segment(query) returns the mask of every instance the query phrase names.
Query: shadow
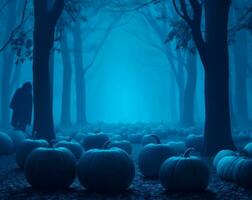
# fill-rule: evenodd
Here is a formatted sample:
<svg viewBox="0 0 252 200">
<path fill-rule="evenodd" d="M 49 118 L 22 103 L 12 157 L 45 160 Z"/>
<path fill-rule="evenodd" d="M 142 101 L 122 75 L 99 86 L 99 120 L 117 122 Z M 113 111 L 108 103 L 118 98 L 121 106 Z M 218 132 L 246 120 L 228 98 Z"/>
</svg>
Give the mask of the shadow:
<svg viewBox="0 0 252 200">
<path fill-rule="evenodd" d="M 205 200 L 217 200 L 217 196 L 216 193 L 213 192 L 209 190 L 205 190 L 207 191 L 190 192 L 172 192 L 166 191 L 164 192 L 165 196 L 166 196 L 170 198 L 181 199 L 185 200 L 184 199 Z"/>
<path fill-rule="evenodd" d="M 117 199 L 121 197 L 125 198 L 126 199 L 131 199 L 131 197 L 135 197 L 136 195 L 133 189 L 129 189 L 125 191 L 111 192 L 96 192 L 88 190 L 82 189 L 84 190 L 79 191 L 78 194 L 78 198 L 95 198 L 100 199 L 105 196 L 109 199 Z"/>
</svg>

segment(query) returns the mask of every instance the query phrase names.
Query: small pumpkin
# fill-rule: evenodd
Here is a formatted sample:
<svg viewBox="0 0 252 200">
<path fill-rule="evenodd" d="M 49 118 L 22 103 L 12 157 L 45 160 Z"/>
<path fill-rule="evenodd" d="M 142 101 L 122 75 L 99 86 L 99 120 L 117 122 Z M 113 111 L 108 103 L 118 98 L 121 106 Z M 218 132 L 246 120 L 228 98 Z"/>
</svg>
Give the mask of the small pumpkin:
<svg viewBox="0 0 252 200">
<path fill-rule="evenodd" d="M 125 190 L 130 186 L 133 180 L 135 174 L 135 170 L 134 163 L 126 152 L 118 148 L 112 148 L 110 149 L 92 149 L 84 153 L 77 165 L 77 175 L 81 184 L 88 190 L 100 193 L 109 192 L 116 192 L 120 191 Z"/>
<path fill-rule="evenodd" d="M 204 139 L 203 135 L 199 135 L 191 134 L 188 136 L 187 136 L 186 140 L 185 144 L 186 142 L 186 147 L 189 148 L 193 148 L 197 151 L 203 152 L 201 151 L 203 151 L 204 143 Z"/>
<path fill-rule="evenodd" d="M 179 141 L 171 141 L 167 143 L 168 146 L 174 150 L 177 154 L 181 154 L 185 152 L 186 149 L 185 142 Z"/>
<path fill-rule="evenodd" d="M 78 142 L 81 142 L 83 139 L 84 141 L 84 139 L 86 136 L 86 134 L 81 132 L 76 132 L 78 133 L 73 134 L 73 139 Z"/>
<path fill-rule="evenodd" d="M 175 151 L 169 146 L 165 144 L 161 144 L 161 143 L 160 139 L 156 136 L 155 135 L 157 143 L 158 144 L 149 144 L 144 146 L 141 150 L 138 158 L 138 162 L 140 171 L 143 175 L 146 178 L 157 179 L 159 175 L 159 171 L 161 166 L 166 159 L 175 155 L 176 155 Z"/>
<path fill-rule="evenodd" d="M 14 144 L 12 140 L 6 133 L 0 132 L 0 155 L 8 155 L 13 153 L 14 151 Z"/>
<path fill-rule="evenodd" d="M 12 131 L 14 132 L 10 132 L 9 135 L 11 138 L 15 146 L 15 149 L 17 149 L 22 142 L 27 138 L 27 134 L 25 132 L 19 131 Z"/>
<path fill-rule="evenodd" d="M 141 144 L 141 143 L 143 136 L 143 135 L 139 133 L 136 133 L 128 135 L 128 140 L 133 144 Z"/>
<path fill-rule="evenodd" d="M 26 179 L 31 186 L 38 189 L 54 190 L 66 188 L 70 186 L 74 182 L 75 176 L 75 166 L 76 162 L 75 157 L 71 151 L 63 147 L 59 148 L 45 148 L 39 147 L 41 148 L 37 148 L 31 152 L 26 160 L 24 170 Z"/>
<path fill-rule="evenodd" d="M 228 181 L 233 181 L 240 185 L 251 189 L 252 187 L 252 181 L 251 183 L 252 177 L 252 158 L 245 153 L 247 153 L 246 151 L 242 151 L 242 152 L 232 155 L 223 157 L 219 162 L 217 166 L 217 173 L 219 176 L 221 178 Z"/>
<path fill-rule="evenodd" d="M 22 170 L 24 167 L 25 162 L 30 153 L 35 149 L 39 147 L 48 147 L 49 145 L 47 141 L 45 140 L 38 140 L 26 139 L 20 144 L 16 152 L 16 161 L 18 165 Z"/>
<path fill-rule="evenodd" d="M 243 187 L 245 187 L 251 189 L 252 187 L 252 158 L 248 157 L 241 157 L 236 161 L 236 165 L 232 166 L 237 169 L 236 170 L 235 173 L 236 171 L 235 179 L 237 184 Z"/>
<path fill-rule="evenodd" d="M 221 159 L 227 156 L 230 156 L 238 154 L 234 151 L 230 150 L 226 149 L 228 150 L 222 150 L 218 152 L 214 158 L 213 163 L 214 168 L 216 169 L 218 164 Z"/>
<path fill-rule="evenodd" d="M 144 146 L 148 144 L 157 144 L 159 141 L 155 138 L 159 136 L 152 134 L 147 134 L 149 135 L 144 135 L 142 139 L 142 145 Z"/>
<path fill-rule="evenodd" d="M 72 138 L 67 138 L 69 139 L 65 141 L 61 141 L 55 144 L 55 145 L 56 148 L 60 147 L 64 147 L 68 149 L 73 153 L 77 160 L 78 159 L 79 159 L 83 153 L 83 149 L 81 145 L 79 143 L 72 141 Z"/>
<path fill-rule="evenodd" d="M 92 149 L 102 149 L 105 142 L 106 142 L 110 139 L 109 138 L 106 134 L 102 133 L 99 133 L 95 134 L 90 134 L 86 136 L 82 143 L 82 145 L 86 151 Z"/>
<path fill-rule="evenodd" d="M 161 184 L 166 190 L 176 192 L 192 192 L 205 190 L 208 187 L 210 174 L 209 170 L 206 164 L 199 158 L 194 156 L 189 156 L 192 149 L 188 149 L 183 156 L 179 156 L 168 158 L 163 164 L 160 170 L 159 176 L 160 178 Z"/>
<path fill-rule="evenodd" d="M 107 141 L 107 144 L 104 145 L 107 146 L 109 148 L 111 148 L 116 147 L 121 149 L 128 153 L 130 155 L 132 152 L 132 146 L 130 142 L 126 140 L 121 140 L 123 141 L 112 141 L 114 142 Z"/>
<path fill-rule="evenodd" d="M 252 143 L 248 143 L 244 148 L 243 150 L 247 155 L 252 157 Z"/>
<path fill-rule="evenodd" d="M 119 141 L 123 140 L 122 136 L 117 134 L 115 135 L 113 135 L 110 140 L 113 141 Z"/>
</svg>

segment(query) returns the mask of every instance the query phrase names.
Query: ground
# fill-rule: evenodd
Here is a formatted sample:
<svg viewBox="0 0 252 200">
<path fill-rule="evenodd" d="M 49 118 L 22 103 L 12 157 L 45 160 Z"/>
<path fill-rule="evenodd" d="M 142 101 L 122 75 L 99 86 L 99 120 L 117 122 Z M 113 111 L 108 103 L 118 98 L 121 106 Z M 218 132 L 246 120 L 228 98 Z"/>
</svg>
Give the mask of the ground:
<svg viewBox="0 0 252 200">
<path fill-rule="evenodd" d="M 240 187 L 235 184 L 222 181 L 217 176 L 213 170 L 210 184 L 207 191 L 199 194 L 170 194 L 166 193 L 158 181 L 148 180 L 144 179 L 138 171 L 137 172 L 136 176 L 131 188 L 126 192 L 119 194 L 100 195 L 92 193 L 88 193 L 85 189 L 81 187 L 77 180 L 75 182 L 69 190 L 51 193 L 49 192 L 34 191 L 26 181 L 23 172 L 17 168 L 14 155 L 10 156 L 4 156 L 0 157 L 0 200 L 23 200 L 21 199 L 30 200 L 58 200 L 56 199 L 65 200 L 63 199 L 72 200 L 79 199 L 94 200 L 98 199 L 107 200 L 145 200 L 156 200 L 160 199 L 165 200 L 226 200 L 252 200 L 252 191 Z M 137 154 L 134 152 L 134 160 Z M 137 148 L 134 147 L 136 153 Z"/>
</svg>

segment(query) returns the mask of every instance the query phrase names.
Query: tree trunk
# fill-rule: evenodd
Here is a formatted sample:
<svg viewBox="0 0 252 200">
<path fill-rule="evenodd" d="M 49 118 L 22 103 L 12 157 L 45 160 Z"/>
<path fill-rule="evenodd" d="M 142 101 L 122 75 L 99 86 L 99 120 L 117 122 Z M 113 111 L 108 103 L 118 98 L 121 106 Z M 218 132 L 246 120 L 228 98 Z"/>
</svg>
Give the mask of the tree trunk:
<svg viewBox="0 0 252 200">
<path fill-rule="evenodd" d="M 178 52 L 177 54 L 178 58 L 177 73 L 177 83 L 178 87 L 179 103 L 179 108 L 180 124 L 183 125 L 183 120 L 184 118 L 183 114 L 183 109 L 185 98 L 184 99 L 185 85 L 185 75 L 184 64 L 184 60 L 182 55 L 181 52 Z"/>
<path fill-rule="evenodd" d="M 55 0 L 54 4 L 52 9 L 48 11 L 47 1 L 35 0 L 34 3 L 34 16 L 35 14 L 34 28 L 33 41 L 34 39 L 33 60 L 33 84 L 34 106 L 34 124 L 33 131 L 37 138 L 41 139 L 45 139 L 49 141 L 55 138 L 53 118 L 52 100 L 51 95 L 50 73 L 49 60 L 50 56 L 50 52 L 54 42 L 54 37 L 55 27 L 58 19 L 61 14 L 64 7 L 64 1 L 60 0 Z"/>
<path fill-rule="evenodd" d="M 74 56 L 74 60 L 76 76 L 75 88 L 76 90 L 76 100 L 77 120 L 77 125 L 81 127 L 87 124 L 86 109 L 86 76 L 85 78 L 86 73 L 84 68 L 83 57 L 83 50 L 82 46 L 83 46 L 82 40 L 80 32 L 80 24 L 77 24 L 73 32 L 74 40 L 74 49 L 75 47 Z"/>
<path fill-rule="evenodd" d="M 62 34 L 61 45 L 61 52 L 63 64 L 63 86 L 62 101 L 61 120 L 61 125 L 64 127 L 70 127 L 71 125 L 71 91 L 72 71 L 72 67 L 70 53 L 68 45 L 68 42 L 66 33 L 64 33 Z"/>
<path fill-rule="evenodd" d="M 11 98 L 12 93 L 10 84 L 11 82 L 11 74 L 15 67 L 14 64 L 15 53 L 11 50 L 12 49 L 8 47 L 4 50 L 3 55 L 3 65 L 1 77 L 1 124 L 4 128 L 5 127 L 9 126 L 10 118 L 10 110 L 9 105 Z M 17 2 L 13 1 L 8 5 L 6 26 L 5 28 L 6 34 L 5 38 L 9 38 L 10 31 L 15 25 L 17 18 L 19 11 L 20 13 L 20 9 L 23 5 L 21 4 L 17 6 Z M 15 14 L 12 12 L 16 10 Z"/>
<path fill-rule="evenodd" d="M 206 111 L 205 132 L 205 155 L 213 155 L 220 150 L 225 149 L 234 149 L 235 147 L 233 143 L 231 133 L 229 91 L 229 58 L 228 53 L 227 32 L 228 20 L 230 5 L 230 1 L 206 0 L 205 5 L 206 30 L 207 54 L 203 59 L 203 63 L 205 63 L 205 106 Z"/>
<path fill-rule="evenodd" d="M 182 124 L 186 127 L 191 127 L 195 125 L 194 115 L 195 113 L 194 106 L 196 93 L 197 73 L 197 59 L 196 55 L 189 52 L 188 51 L 187 60 L 187 65 L 186 69 L 187 73 L 187 79 L 184 94 L 183 116 Z"/>
<path fill-rule="evenodd" d="M 50 75 L 51 92 L 51 100 L 53 104 L 54 87 L 54 73 L 55 57 L 55 52 L 52 50 L 51 49 L 49 61 Z"/>
<path fill-rule="evenodd" d="M 242 32 L 243 33 L 238 33 L 236 42 L 233 49 L 234 54 L 235 68 L 234 72 L 235 78 L 235 96 L 234 94 L 235 100 L 235 112 L 237 113 L 238 119 L 239 119 L 238 124 L 244 128 L 246 128 L 249 124 L 248 104 L 247 87 L 247 70 L 249 65 L 248 60 L 249 62 L 248 54 L 247 37 L 246 33 Z"/>
</svg>

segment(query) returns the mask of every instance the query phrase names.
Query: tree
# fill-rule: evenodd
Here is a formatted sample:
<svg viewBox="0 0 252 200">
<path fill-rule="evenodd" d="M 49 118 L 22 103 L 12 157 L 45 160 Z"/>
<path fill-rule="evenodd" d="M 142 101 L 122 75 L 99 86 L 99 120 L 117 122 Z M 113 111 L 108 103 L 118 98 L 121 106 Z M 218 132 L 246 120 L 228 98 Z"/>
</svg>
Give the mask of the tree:
<svg viewBox="0 0 252 200">
<path fill-rule="evenodd" d="M 203 5 L 198 0 L 189 0 L 187 5 L 186 0 L 179 0 L 180 8 L 178 6 L 176 0 L 172 1 L 177 12 L 187 23 L 191 29 L 193 38 L 197 48 L 204 67 L 205 77 L 205 108 L 206 114 L 205 127 L 205 131 L 204 135 L 205 139 L 205 155 L 213 155 L 221 149 L 234 149 L 235 147 L 232 138 L 231 132 L 229 92 L 229 65 L 228 42 L 228 19 L 231 1 L 229 0 L 222 1 L 216 0 L 205 0 Z M 203 14 L 202 16 L 203 6 L 205 10 L 205 25 L 206 29 L 205 33 L 205 37 L 203 36 L 202 25 Z M 191 14 L 188 7 L 191 7 L 192 15 Z"/>
<path fill-rule="evenodd" d="M 166 56 L 167 60 L 175 78 L 176 84 L 178 89 L 179 101 L 178 106 L 179 104 L 180 124 L 181 125 L 186 127 L 195 126 L 194 113 L 194 104 L 196 89 L 196 75 L 197 69 L 196 62 L 191 62 L 194 56 L 187 56 L 187 59 L 190 59 L 190 62 L 186 62 L 185 55 L 189 53 L 191 54 L 195 54 L 195 48 L 190 47 L 189 44 L 191 44 L 191 34 L 185 22 L 181 20 L 177 20 L 175 15 L 171 12 L 168 12 L 167 6 L 168 8 L 167 2 L 163 1 L 155 6 L 147 6 L 142 9 L 140 13 L 141 13 L 145 20 L 152 29 L 155 35 L 159 42 L 154 42 L 149 39 L 145 39 L 141 36 L 137 38 L 144 42 L 148 44 L 152 47 L 157 49 Z M 175 55 L 172 51 L 173 46 L 174 42 L 176 43 L 176 51 Z M 193 63 L 196 66 L 192 66 Z"/>
<path fill-rule="evenodd" d="M 249 64 L 248 43 L 248 39 L 249 33 L 246 31 L 249 30 L 249 16 L 244 15 L 244 11 L 248 13 L 247 7 L 250 3 L 248 1 L 242 2 L 233 2 L 232 11 L 233 11 L 232 20 L 235 25 L 233 29 L 230 30 L 231 37 L 232 41 L 231 44 L 232 48 L 233 56 L 235 66 L 234 67 L 234 100 L 233 104 L 235 105 L 234 111 L 237 113 L 236 126 L 244 127 L 248 127 L 250 123 L 248 110 L 248 80 Z"/>
<path fill-rule="evenodd" d="M 87 29 L 83 32 L 86 34 L 86 38 L 82 36 L 85 34 L 81 34 L 82 30 L 81 22 L 77 22 L 72 30 L 74 45 L 74 54 L 75 78 L 76 76 L 75 86 L 76 94 L 77 126 L 81 127 L 86 125 L 88 123 L 87 116 L 87 88 L 86 79 L 88 72 L 92 69 L 99 54 L 101 49 L 109 36 L 113 29 L 116 28 L 121 19 L 123 15 L 124 12 L 118 13 L 112 15 L 112 19 L 105 27 L 101 28 L 95 26 Z M 94 34 L 95 31 L 101 29 L 102 29 L 102 34 L 98 41 L 95 41 L 93 45 L 94 47 L 88 50 L 89 52 L 89 59 L 84 62 L 85 59 L 84 54 L 85 50 L 85 46 L 88 48 L 86 45 L 83 45 L 90 35 Z M 99 5 L 100 10 L 105 5 Z"/>
<path fill-rule="evenodd" d="M 64 33 L 61 33 L 61 41 L 60 39 L 61 47 L 61 53 L 63 64 L 63 78 L 62 82 L 63 86 L 62 96 L 61 117 L 61 122 L 60 122 L 63 127 L 70 127 L 71 125 L 71 95 L 72 75 L 72 71 L 71 54 L 68 43 L 68 35 L 66 32 L 62 32 Z"/>
<path fill-rule="evenodd" d="M 54 40 L 55 27 L 58 20 L 64 8 L 64 0 L 55 0 L 53 3 L 49 1 L 34 0 L 34 27 L 33 40 L 34 44 L 33 55 L 33 84 L 34 106 L 34 124 L 33 131 L 37 138 L 45 139 L 49 141 L 55 138 L 54 129 L 53 119 L 52 104 L 51 92 L 50 75 L 49 63 L 50 53 L 53 46 Z"/>
<path fill-rule="evenodd" d="M 20 14 L 25 15 L 24 11 L 26 8 L 26 3 L 22 2 L 17 3 L 16 1 L 12 1 L 7 4 L 6 5 L 6 18 L 5 33 L 4 38 L 8 38 L 1 48 L 0 52 L 2 52 L 3 58 L 3 65 L 1 77 L 1 124 L 6 127 L 9 123 L 10 117 L 10 111 L 9 107 L 10 99 L 14 89 L 15 81 L 18 80 L 17 71 L 20 66 L 15 66 L 15 62 L 16 54 L 19 53 L 12 50 L 13 46 L 9 45 L 10 44 L 18 40 L 15 40 L 15 35 L 9 32 L 16 24 L 19 18 Z M 13 73 L 14 73 L 17 79 L 15 79 L 11 80 L 11 77 Z"/>
</svg>

